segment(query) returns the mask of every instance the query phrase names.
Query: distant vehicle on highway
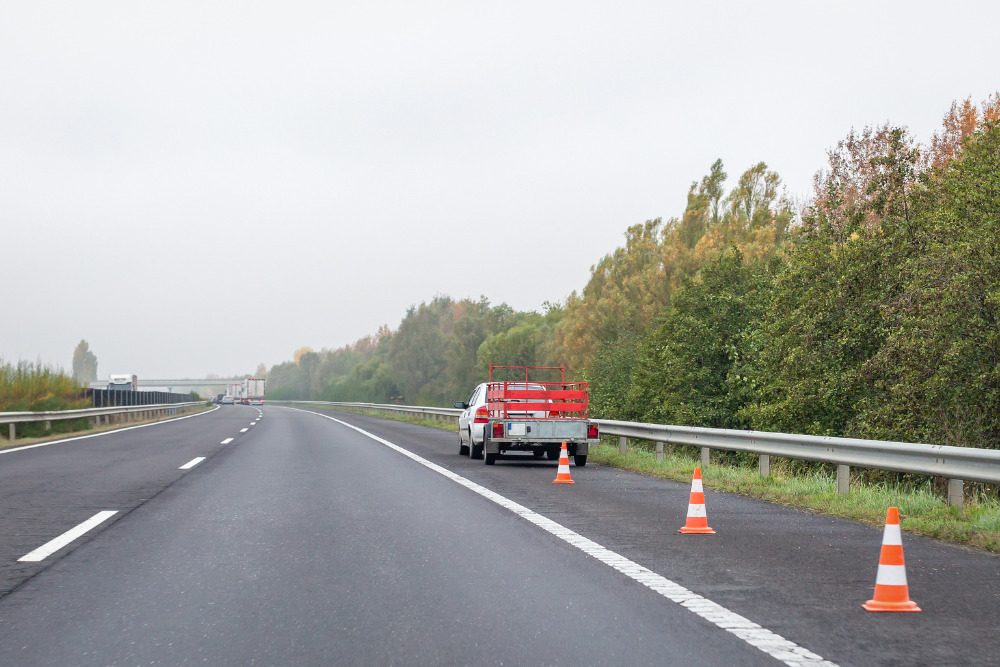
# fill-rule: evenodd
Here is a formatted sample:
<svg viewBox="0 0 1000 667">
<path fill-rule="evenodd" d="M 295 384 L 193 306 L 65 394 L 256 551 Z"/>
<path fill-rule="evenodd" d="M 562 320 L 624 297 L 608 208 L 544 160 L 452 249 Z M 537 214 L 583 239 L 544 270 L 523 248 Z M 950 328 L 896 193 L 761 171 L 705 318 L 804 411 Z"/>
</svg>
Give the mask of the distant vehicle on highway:
<svg viewBox="0 0 1000 667">
<path fill-rule="evenodd" d="M 235 405 L 235 399 L 231 396 L 223 396 L 220 400 L 221 405 Z"/>
<path fill-rule="evenodd" d="M 242 382 L 241 391 L 240 402 L 244 404 L 253 405 L 264 405 L 266 379 L 262 378 L 247 378 Z"/>
<path fill-rule="evenodd" d="M 108 390 L 125 391 L 138 391 L 138 385 L 137 376 L 133 374 L 111 374 L 109 378 Z"/>
</svg>

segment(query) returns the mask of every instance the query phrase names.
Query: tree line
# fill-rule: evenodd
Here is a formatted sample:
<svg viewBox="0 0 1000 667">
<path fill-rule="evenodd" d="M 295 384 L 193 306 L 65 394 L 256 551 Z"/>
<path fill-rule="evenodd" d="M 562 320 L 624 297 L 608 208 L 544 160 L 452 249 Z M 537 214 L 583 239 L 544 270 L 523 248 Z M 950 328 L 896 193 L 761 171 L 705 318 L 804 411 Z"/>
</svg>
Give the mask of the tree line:
<svg viewBox="0 0 1000 667">
<path fill-rule="evenodd" d="M 704 177 L 690 184 L 685 211 L 677 218 L 649 220 L 626 229 L 624 244 L 595 263 L 584 289 L 538 312 L 517 312 L 505 304 L 440 296 L 410 308 L 395 329 L 383 325 L 376 334 L 335 350 L 305 350 L 269 370 L 269 397 L 449 405 L 486 378 L 488 365 L 558 365 L 565 362 L 571 375 L 591 382 L 592 416 L 675 424 L 996 447 L 1000 441 L 1000 101 L 999 92 L 978 105 L 969 100 L 953 104 L 929 142 L 920 145 L 906 128 L 886 125 L 851 132 L 828 152 L 827 166 L 815 176 L 810 200 L 797 204 L 784 195 L 780 177 L 762 161 L 741 173 L 727 193 L 725 166 L 717 160 Z"/>
</svg>

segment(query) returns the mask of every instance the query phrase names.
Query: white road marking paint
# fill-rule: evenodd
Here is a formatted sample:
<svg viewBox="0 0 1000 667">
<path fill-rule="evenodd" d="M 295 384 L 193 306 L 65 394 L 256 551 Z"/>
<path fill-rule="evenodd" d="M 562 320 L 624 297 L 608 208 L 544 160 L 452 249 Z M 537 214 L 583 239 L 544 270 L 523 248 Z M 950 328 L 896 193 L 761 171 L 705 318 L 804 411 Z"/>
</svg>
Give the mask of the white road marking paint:
<svg viewBox="0 0 1000 667">
<path fill-rule="evenodd" d="M 54 441 L 4 449 L 0 449 L 0 454 L 5 454 L 58 444 L 114 434 L 126 431 L 160 425 L 168 423 L 205 415 L 220 409 L 220 405 L 215 407 L 207 411 L 195 414 L 157 422 L 122 428 L 104 432 L 80 436 Z"/>
<path fill-rule="evenodd" d="M 231 437 L 221 441 L 220 445 L 221 444 L 224 445 L 228 444 L 234 440 L 235 439 Z"/>
<path fill-rule="evenodd" d="M 109 510 L 99 512 L 92 517 L 56 538 L 18 559 L 19 561 L 32 562 L 38 562 L 80 537 L 118 512 Z"/>
<path fill-rule="evenodd" d="M 384 445 L 505 508 L 672 601 L 791 667 L 837 667 L 833 663 L 785 638 L 658 574 L 507 498 L 405 449 L 353 425 L 329 416 L 310 412 L 354 430 Z M 287 408 L 304 412 L 310 411 Z"/>
<path fill-rule="evenodd" d="M 247 427 L 244 428 L 239 431 L 242 433 L 248 432 L 247 431 L 250 429 Z"/>
<path fill-rule="evenodd" d="M 207 458 L 203 456 L 201 457 L 197 457 L 193 459 L 179 468 L 181 470 L 187 470 L 192 468 Z"/>
</svg>

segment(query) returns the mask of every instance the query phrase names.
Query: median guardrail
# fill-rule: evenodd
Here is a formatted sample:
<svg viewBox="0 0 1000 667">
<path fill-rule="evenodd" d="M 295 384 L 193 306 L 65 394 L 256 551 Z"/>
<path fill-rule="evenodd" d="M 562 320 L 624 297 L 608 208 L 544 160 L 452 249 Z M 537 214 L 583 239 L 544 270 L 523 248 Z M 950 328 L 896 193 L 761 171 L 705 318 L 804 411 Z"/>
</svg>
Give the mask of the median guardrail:
<svg viewBox="0 0 1000 667">
<path fill-rule="evenodd" d="M 33 423 L 44 422 L 48 430 L 52 421 L 85 418 L 94 418 L 96 425 L 113 421 L 122 422 L 135 421 L 142 413 L 155 413 L 151 416 L 169 416 L 177 414 L 193 407 L 205 405 L 205 401 L 196 401 L 192 402 L 156 404 L 139 406 L 92 408 L 74 410 L 54 411 L 22 412 L 0 412 L 0 424 L 9 424 L 9 440 L 13 442 L 16 438 L 16 423 Z"/>
<path fill-rule="evenodd" d="M 851 467 L 868 468 L 942 477 L 948 480 L 947 504 L 960 507 L 963 501 L 965 480 L 1000 485 L 1000 450 L 900 442 L 679 426 L 592 419 L 600 428 L 601 435 L 618 436 L 620 453 L 625 453 L 629 438 L 655 442 L 657 460 L 662 459 L 664 444 L 679 444 L 701 448 L 701 465 L 707 468 L 711 449 L 753 453 L 759 456 L 759 473 L 763 476 L 770 474 L 770 456 L 826 462 L 836 464 L 838 493 L 849 493 Z M 383 404 L 312 401 L 282 401 L 294 403 L 314 404 L 387 413 L 413 414 L 433 419 L 457 418 L 461 413 L 459 409 Z"/>
</svg>

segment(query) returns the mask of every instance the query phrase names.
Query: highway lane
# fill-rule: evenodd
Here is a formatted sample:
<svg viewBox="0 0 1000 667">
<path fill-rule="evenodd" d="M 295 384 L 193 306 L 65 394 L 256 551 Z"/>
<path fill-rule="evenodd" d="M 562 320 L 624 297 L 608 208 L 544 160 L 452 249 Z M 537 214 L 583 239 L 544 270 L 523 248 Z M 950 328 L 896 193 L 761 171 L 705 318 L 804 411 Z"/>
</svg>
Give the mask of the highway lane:
<svg viewBox="0 0 1000 667">
<path fill-rule="evenodd" d="M 985 552 L 906 533 L 903 539 L 911 597 L 925 610 L 917 614 L 873 614 L 860 608 L 872 596 L 883 530 L 855 522 L 759 501 L 735 494 L 707 491 L 708 522 L 719 534 L 712 536 L 684 536 L 675 531 L 684 524 L 691 486 L 599 466 L 571 467 L 576 485 L 553 485 L 556 463 L 510 458 L 491 466 L 458 456 L 457 435 L 361 415 L 323 412 L 409 447 L 416 453 L 535 510 L 565 526 L 841 665 L 938 665 L 942 664 L 995 665 L 1000 654 L 1000 558 Z"/>
<path fill-rule="evenodd" d="M 259 664 L 722 664 L 777 665 L 768 655 L 721 631 L 484 498 L 352 430 L 315 416 L 267 407 L 267 418 L 235 446 L 220 451 L 167 488 L 0 601 L 0 664 Z"/>
<path fill-rule="evenodd" d="M 410 664 L 779 664 L 771 658 L 495 504 L 382 445 L 319 416 L 268 406 L 266 419 L 113 525 L 107 527 L 0 602 L 0 664 L 128 664 L 156 660 L 168 665 L 186 659 L 231 664 L 405 663 Z M 998 649 L 998 558 L 906 534 L 904 541 L 912 597 L 926 610 L 920 614 L 870 614 L 859 607 L 872 594 L 881 532 L 853 522 L 801 512 L 728 494 L 708 493 L 709 522 L 720 534 L 710 537 L 676 535 L 686 510 L 688 486 L 601 467 L 573 468 L 574 486 L 553 485 L 555 463 L 507 460 L 491 468 L 457 455 L 457 435 L 358 415 L 336 414 L 541 514 L 839 664 L 994 664 Z M 520 568 L 489 567 L 499 553 L 517 552 Z"/>
<path fill-rule="evenodd" d="M 240 430 L 258 417 L 259 409 L 243 406 L 227 407 L 206 413 L 83 437 L 69 438 L 40 446 L 0 450 L 0 596 L 46 567 L 51 558 L 41 562 L 25 562 L 17 560 L 102 510 L 116 510 L 114 521 L 155 495 L 186 473 L 178 468 L 198 456 L 210 456 L 223 447 L 222 440 L 241 437 Z M 78 541 L 55 553 L 55 558 L 78 545 Z"/>
</svg>

